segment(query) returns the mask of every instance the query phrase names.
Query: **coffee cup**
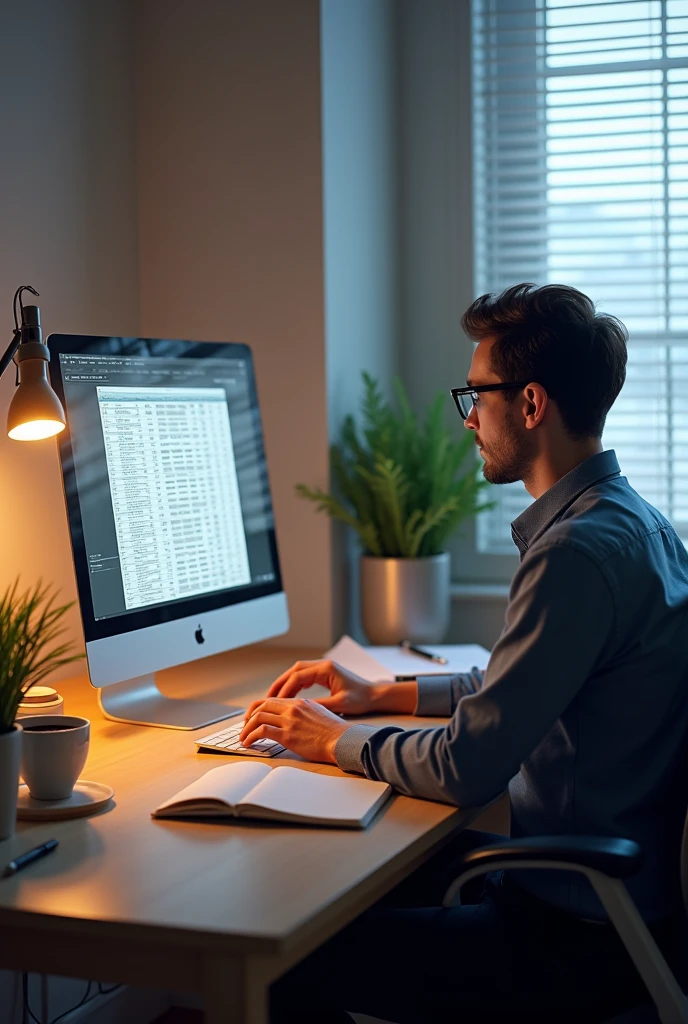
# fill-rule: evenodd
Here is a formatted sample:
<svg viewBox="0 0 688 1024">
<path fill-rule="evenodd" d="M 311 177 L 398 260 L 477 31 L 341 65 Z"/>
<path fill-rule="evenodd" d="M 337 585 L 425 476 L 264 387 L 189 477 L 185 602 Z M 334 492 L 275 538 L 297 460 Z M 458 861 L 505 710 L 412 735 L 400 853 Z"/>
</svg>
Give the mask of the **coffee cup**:
<svg viewBox="0 0 688 1024">
<path fill-rule="evenodd" d="M 40 800 L 58 800 L 70 797 L 76 782 L 84 766 L 88 752 L 90 733 L 90 721 L 85 718 L 60 714 L 54 715 L 28 715 L 21 719 L 22 733 L 21 775 L 26 783 L 31 797 Z"/>
</svg>

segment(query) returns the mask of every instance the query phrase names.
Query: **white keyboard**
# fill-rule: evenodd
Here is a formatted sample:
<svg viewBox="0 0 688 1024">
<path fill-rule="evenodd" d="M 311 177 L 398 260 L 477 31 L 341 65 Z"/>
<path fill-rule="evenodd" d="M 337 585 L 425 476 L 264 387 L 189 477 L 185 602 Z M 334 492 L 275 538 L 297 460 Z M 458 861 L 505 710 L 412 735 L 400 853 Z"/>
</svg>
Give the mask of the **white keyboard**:
<svg viewBox="0 0 688 1024">
<path fill-rule="evenodd" d="M 273 757 L 287 748 L 273 740 L 267 739 L 260 739 L 254 742 L 250 748 L 243 747 L 238 739 L 244 727 L 245 721 L 241 720 L 217 732 L 195 741 L 199 749 L 205 749 L 230 754 L 246 756 Z"/>
</svg>

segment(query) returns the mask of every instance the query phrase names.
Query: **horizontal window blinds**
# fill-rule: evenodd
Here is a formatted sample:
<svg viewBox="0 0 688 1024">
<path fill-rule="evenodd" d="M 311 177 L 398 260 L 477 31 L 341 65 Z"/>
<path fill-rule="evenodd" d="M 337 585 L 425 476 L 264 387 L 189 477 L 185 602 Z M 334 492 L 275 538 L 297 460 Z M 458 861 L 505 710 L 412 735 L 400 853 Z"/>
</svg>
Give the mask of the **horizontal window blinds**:
<svg viewBox="0 0 688 1024">
<path fill-rule="evenodd" d="M 609 0 L 597 3 L 561 0 L 473 0 L 476 265 L 477 294 L 498 290 L 523 280 L 571 284 L 588 294 L 600 308 L 622 318 L 630 333 L 628 379 L 609 415 L 603 441 L 606 448 L 614 447 L 629 481 L 668 517 L 688 543 L 688 207 L 688 0 Z M 520 483 L 493 489 L 497 507 L 480 518 L 477 544 L 482 552 L 514 552 L 508 524 L 531 500 Z"/>
</svg>

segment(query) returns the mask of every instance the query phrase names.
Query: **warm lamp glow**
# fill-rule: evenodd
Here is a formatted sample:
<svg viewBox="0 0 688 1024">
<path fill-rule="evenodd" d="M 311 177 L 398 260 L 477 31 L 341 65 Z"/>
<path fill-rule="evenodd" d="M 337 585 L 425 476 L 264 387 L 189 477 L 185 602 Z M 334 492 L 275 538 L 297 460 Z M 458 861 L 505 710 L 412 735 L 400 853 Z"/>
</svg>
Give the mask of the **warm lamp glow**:
<svg viewBox="0 0 688 1024">
<path fill-rule="evenodd" d="M 64 429 L 65 424 L 55 420 L 34 420 L 16 426 L 8 432 L 8 436 L 13 440 L 26 441 L 38 440 L 50 437 L 55 435 Z"/>
</svg>

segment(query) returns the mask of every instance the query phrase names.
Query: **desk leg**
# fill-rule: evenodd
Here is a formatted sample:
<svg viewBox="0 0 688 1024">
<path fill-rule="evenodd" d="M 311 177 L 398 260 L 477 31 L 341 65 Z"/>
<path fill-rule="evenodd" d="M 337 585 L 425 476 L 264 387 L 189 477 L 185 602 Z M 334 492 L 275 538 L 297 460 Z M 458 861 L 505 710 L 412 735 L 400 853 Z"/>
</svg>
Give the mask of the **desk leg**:
<svg viewBox="0 0 688 1024">
<path fill-rule="evenodd" d="M 258 965 L 247 959 L 211 956 L 205 960 L 203 992 L 205 1024 L 268 1024 L 267 1007 L 267 983 Z"/>
</svg>

